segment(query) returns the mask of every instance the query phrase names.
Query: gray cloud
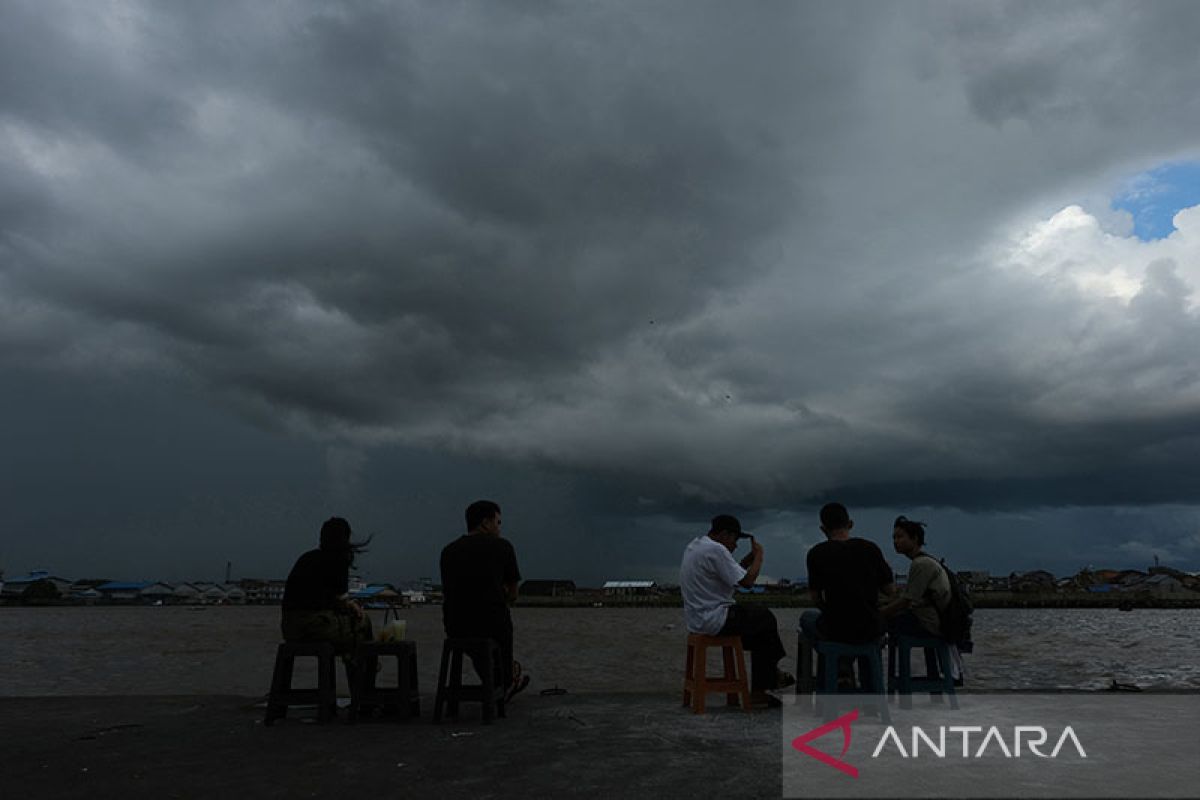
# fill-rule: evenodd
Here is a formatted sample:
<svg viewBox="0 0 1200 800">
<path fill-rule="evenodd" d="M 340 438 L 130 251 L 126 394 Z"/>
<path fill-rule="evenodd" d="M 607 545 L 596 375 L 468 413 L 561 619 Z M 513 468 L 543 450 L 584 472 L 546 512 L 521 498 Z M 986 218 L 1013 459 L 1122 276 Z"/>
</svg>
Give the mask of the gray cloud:
<svg viewBox="0 0 1200 800">
<path fill-rule="evenodd" d="M 1198 502 L 1191 486 L 1200 382 L 1192 356 L 1200 342 L 1193 287 L 1200 274 L 1200 244 L 1182 235 L 1167 253 L 1124 240 L 1105 198 L 1134 171 L 1195 151 L 1200 109 L 1192 97 L 1200 12 L 1184 4 L 772 5 L 733 9 L 717 4 L 311 6 L 63 4 L 6 3 L 0 28 L 0 341 L 1 363 L 87 376 L 125 374 L 182 381 L 262 427 L 303 432 L 325 447 L 338 474 L 369 472 L 353 454 L 406 446 L 574 472 L 616 485 L 622 503 L 643 496 L 653 513 L 720 504 L 789 509 L 838 493 L 862 504 L 939 504 L 979 509 L 1082 504 Z M 1102 227 L 1086 240 L 1066 227 L 1037 228 L 1073 202 Z M 1089 265 L 1113 262 L 1130 268 L 1125 296 L 1097 290 Z"/>
</svg>

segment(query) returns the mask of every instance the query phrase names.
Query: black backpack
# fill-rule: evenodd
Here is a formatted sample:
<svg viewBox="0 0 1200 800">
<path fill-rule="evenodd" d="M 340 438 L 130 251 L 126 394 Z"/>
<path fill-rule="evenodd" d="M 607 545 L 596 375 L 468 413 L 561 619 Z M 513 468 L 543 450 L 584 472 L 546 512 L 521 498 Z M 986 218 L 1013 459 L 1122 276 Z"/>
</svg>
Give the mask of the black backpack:
<svg viewBox="0 0 1200 800">
<path fill-rule="evenodd" d="M 967 589 L 961 584 L 954 572 L 947 567 L 944 559 L 934 559 L 940 564 L 947 577 L 950 589 L 950 598 L 945 608 L 939 611 L 939 620 L 943 638 L 957 646 L 961 653 L 973 652 L 972 629 L 974 608 L 969 598 Z M 933 560 L 934 556 L 925 553 L 920 554 Z"/>
</svg>

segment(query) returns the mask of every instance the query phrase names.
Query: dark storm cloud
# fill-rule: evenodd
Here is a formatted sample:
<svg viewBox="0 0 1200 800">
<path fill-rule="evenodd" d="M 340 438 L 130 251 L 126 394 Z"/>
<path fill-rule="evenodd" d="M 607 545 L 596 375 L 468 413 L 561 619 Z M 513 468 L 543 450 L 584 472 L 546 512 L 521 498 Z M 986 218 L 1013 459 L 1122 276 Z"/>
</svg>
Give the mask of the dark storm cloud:
<svg viewBox="0 0 1200 800">
<path fill-rule="evenodd" d="M 470 5 L 8 4 L 0 30 L 0 326 L 6 363 L 184 377 L 252 419 L 305 431 L 323 442 L 429 447 L 599 475 L 634 515 L 698 506 L 801 506 L 836 491 L 863 503 L 920 502 L 986 508 L 1104 502 L 1196 501 L 1186 483 L 1200 398 L 1194 287 L 1200 245 L 1182 229 L 1170 252 L 1137 248 L 1101 231 L 1080 240 L 1081 215 L 1038 229 L 1065 205 L 1083 203 L 1095 224 L 1121 224 L 1099 199 L 1130 172 L 1194 148 L 1200 112 L 1189 87 L 1199 57 L 1187 44 L 1200 22 L 1190 4 L 793 5 Z M 1124 284 L 1097 266 L 1121 263 Z"/>
<path fill-rule="evenodd" d="M 1200 56 L 1191 42 L 1200 23 L 1200 10 L 1193 3 L 1174 1 L 1151 8 L 1129 3 L 1061 4 L 1024 3 L 976 5 L 951 21 L 953 47 L 961 54 L 967 94 L 973 109 L 989 122 L 1000 125 L 1009 120 L 1024 120 L 1040 127 L 1050 127 L 1062 122 L 1117 124 L 1146 115 L 1171 126 L 1189 120 L 1195 112 L 1191 76 L 1200 65 Z M 1162 98 L 1173 94 L 1182 102 L 1164 105 Z"/>
</svg>

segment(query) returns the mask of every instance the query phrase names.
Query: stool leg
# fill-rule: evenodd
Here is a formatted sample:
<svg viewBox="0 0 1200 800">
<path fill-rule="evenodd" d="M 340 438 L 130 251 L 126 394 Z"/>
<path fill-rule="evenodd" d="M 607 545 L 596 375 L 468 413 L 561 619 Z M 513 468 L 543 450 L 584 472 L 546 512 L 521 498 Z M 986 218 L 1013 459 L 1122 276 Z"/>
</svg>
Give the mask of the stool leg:
<svg viewBox="0 0 1200 800">
<path fill-rule="evenodd" d="M 872 676 L 877 708 L 881 722 L 885 724 L 890 724 L 890 714 L 888 706 L 888 697 L 883 678 L 882 669 L 882 658 L 880 652 L 877 648 L 870 659 Z"/>
<path fill-rule="evenodd" d="M 696 649 L 694 668 L 693 695 L 693 712 L 697 714 L 705 714 L 706 706 L 707 682 L 707 647 L 699 644 Z"/>
<path fill-rule="evenodd" d="M 853 660 L 855 664 L 857 676 L 856 690 L 869 691 L 875 691 L 877 688 L 869 683 L 873 678 L 872 674 L 871 657 L 859 656 Z"/>
<path fill-rule="evenodd" d="M 447 674 L 449 665 L 450 657 L 449 647 L 444 643 L 439 669 L 438 683 L 435 695 L 435 704 L 433 717 L 433 721 L 437 723 L 441 721 L 446 699 L 445 693 L 447 684 Z"/>
<path fill-rule="evenodd" d="M 839 658 L 835 656 L 828 656 L 824 654 L 819 654 L 819 671 L 821 674 L 821 692 L 827 694 L 835 694 L 838 690 L 839 664 Z"/>
<path fill-rule="evenodd" d="M 729 681 L 737 679 L 736 668 L 734 660 L 734 648 L 731 646 L 722 646 L 723 672 L 723 681 Z M 739 698 L 739 693 L 735 692 L 726 694 L 726 702 L 727 706 L 734 706 L 738 704 Z"/>
<path fill-rule="evenodd" d="M 683 694 L 683 705 L 687 706 L 691 705 L 692 699 L 692 685 L 694 669 L 694 646 L 689 642 L 686 649 L 685 672 Z"/>
<path fill-rule="evenodd" d="M 461 696 L 462 684 L 463 652 L 456 649 L 451 654 L 450 677 L 450 687 L 448 691 L 447 712 L 449 716 L 457 717 L 459 712 L 459 700 Z"/>
<path fill-rule="evenodd" d="M 345 662 L 345 670 L 351 694 L 349 717 L 350 722 L 356 722 L 363 711 L 363 705 L 367 692 L 367 688 L 365 684 L 365 652 L 361 646 L 355 648 L 353 660 L 357 667 L 351 669 L 350 662 Z"/>
<path fill-rule="evenodd" d="M 835 656 L 828 656 L 818 651 L 818 670 L 821 680 L 821 684 L 817 696 L 817 713 L 827 722 L 832 720 L 837 706 L 837 700 L 839 668 L 839 658 Z"/>
<path fill-rule="evenodd" d="M 336 708 L 336 687 L 335 662 L 336 656 L 328 653 L 318 654 L 318 724 L 323 724 L 332 719 Z"/>
<path fill-rule="evenodd" d="M 898 687 L 900 708 L 906 710 L 912 708 L 911 648 L 903 642 L 899 646 L 899 670 Z"/>
<path fill-rule="evenodd" d="M 744 649 L 739 645 L 734 648 L 738 676 L 741 682 L 740 693 L 743 710 L 750 713 L 752 709 L 749 682 L 749 676 L 746 669 Z"/>
<path fill-rule="evenodd" d="M 401 718 L 406 719 L 414 715 L 419 716 L 419 702 L 417 689 L 416 658 L 415 648 L 406 653 L 397 653 L 398 679 L 401 701 L 398 711 Z"/>
<path fill-rule="evenodd" d="M 924 647 L 923 654 L 926 670 L 926 679 L 931 683 L 939 680 L 938 663 L 938 654 L 934 648 Z M 931 701 L 938 704 L 943 704 L 945 699 L 941 691 L 936 689 L 931 692 Z"/>
<path fill-rule="evenodd" d="M 410 652 L 410 673 L 412 677 L 412 711 L 415 716 L 420 716 L 420 694 L 419 677 L 417 655 L 415 647 Z"/>
<path fill-rule="evenodd" d="M 888 651 L 887 674 L 887 692 L 889 696 L 896 693 L 896 665 L 897 647 L 893 638 L 889 635 L 887 647 Z"/>
<path fill-rule="evenodd" d="M 481 656 L 484 662 L 479 665 L 482 679 L 482 693 L 483 697 L 482 710 L 482 718 L 483 724 L 491 724 L 493 720 L 495 709 L 493 705 L 494 701 L 495 681 L 495 666 L 493 662 L 491 647 L 485 647 Z"/>
<path fill-rule="evenodd" d="M 949 698 L 950 705 L 952 709 L 957 710 L 959 706 L 954 685 L 951 662 L 951 657 L 948 644 L 943 644 L 938 648 L 937 653 L 941 668 L 943 689 L 945 693 Z"/>
<path fill-rule="evenodd" d="M 814 692 L 816 685 L 814 677 L 814 651 L 812 641 L 798 633 L 797 644 L 797 669 L 795 691 L 798 696 L 803 695 L 803 707 L 810 712 L 815 701 Z"/>
<path fill-rule="evenodd" d="M 287 704 L 279 702 L 280 695 L 290 690 L 293 670 L 294 659 L 292 655 L 284 651 L 284 646 L 280 645 L 277 650 L 277 654 L 273 672 L 271 687 L 268 698 L 268 704 L 264 722 L 265 726 L 271 726 L 276 719 L 285 718 L 287 714 Z"/>
<path fill-rule="evenodd" d="M 795 690 L 796 694 L 812 694 L 814 687 L 813 662 L 813 652 L 811 642 L 802 635 L 798 635 L 797 646 L 797 680 Z"/>
</svg>

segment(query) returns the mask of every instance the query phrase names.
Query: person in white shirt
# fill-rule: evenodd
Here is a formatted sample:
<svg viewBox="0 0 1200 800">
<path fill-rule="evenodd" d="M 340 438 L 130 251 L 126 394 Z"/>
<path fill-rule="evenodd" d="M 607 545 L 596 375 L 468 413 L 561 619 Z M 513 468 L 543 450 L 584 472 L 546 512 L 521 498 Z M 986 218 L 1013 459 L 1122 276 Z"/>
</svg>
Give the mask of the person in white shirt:
<svg viewBox="0 0 1200 800">
<path fill-rule="evenodd" d="M 757 704 L 778 705 L 779 701 L 764 693 L 790 684 L 794 679 L 778 670 L 777 663 L 787 654 L 779 636 L 776 618 L 770 610 L 762 606 L 738 604 L 731 598 L 737 586 L 752 588 L 762 568 L 764 552 L 762 546 L 749 534 L 742 531 L 739 519 L 730 515 L 713 517 L 710 532 L 691 541 L 685 550 L 680 571 L 680 585 L 683 598 L 685 622 L 689 632 L 710 635 L 740 635 L 744 649 L 751 651 L 751 680 L 752 700 Z M 740 564 L 731 556 L 741 538 L 750 539 L 751 550 Z"/>
</svg>

